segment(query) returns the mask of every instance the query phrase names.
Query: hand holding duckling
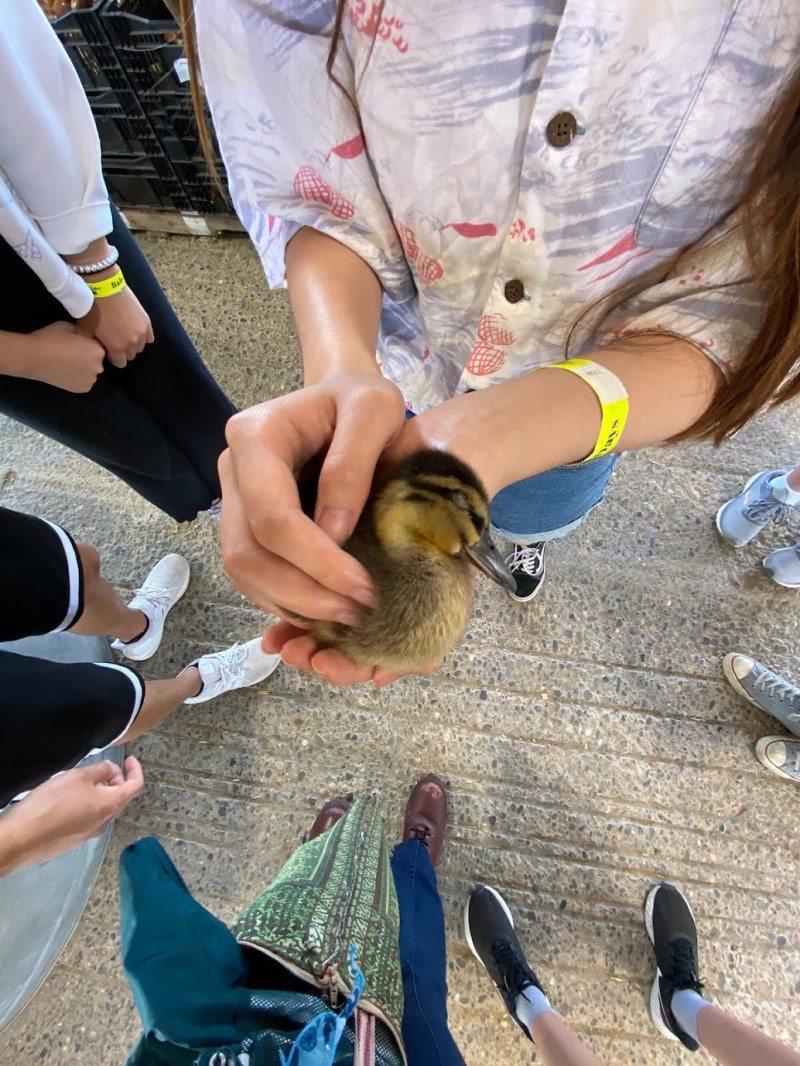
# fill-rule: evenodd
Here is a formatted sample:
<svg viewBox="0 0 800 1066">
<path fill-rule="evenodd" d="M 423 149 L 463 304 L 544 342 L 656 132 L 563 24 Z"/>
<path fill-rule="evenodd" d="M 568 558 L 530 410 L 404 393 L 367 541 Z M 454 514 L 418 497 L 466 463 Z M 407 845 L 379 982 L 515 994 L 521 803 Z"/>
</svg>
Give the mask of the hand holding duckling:
<svg viewBox="0 0 800 1066">
<path fill-rule="evenodd" d="M 389 479 L 371 495 L 353 534 L 343 546 L 369 571 L 378 593 L 378 604 L 354 626 L 325 621 L 308 621 L 309 633 L 298 638 L 294 652 L 301 652 L 301 660 L 313 648 L 308 664 L 319 671 L 317 647 L 329 648 L 364 669 L 379 685 L 402 673 L 425 672 L 434 667 L 462 636 L 472 608 L 473 565 L 507 588 L 515 584 L 489 539 L 489 501 L 482 485 L 472 469 L 448 452 L 422 448 L 404 459 Z M 294 656 L 283 646 L 285 660 L 291 664 Z M 380 675 L 373 677 L 374 664 L 380 666 Z"/>
<path fill-rule="evenodd" d="M 398 388 L 376 372 L 332 374 L 317 384 L 255 406 L 234 416 L 227 425 L 229 448 L 221 457 L 219 467 L 223 500 L 221 536 L 225 567 L 234 586 L 266 611 L 284 617 L 306 616 L 352 624 L 359 616 L 359 607 L 374 603 L 374 590 L 368 572 L 338 546 L 351 534 L 369 493 L 379 456 L 404 427 L 405 406 Z M 302 512 L 296 480 L 306 464 L 320 454 L 325 456 L 320 475 L 316 510 L 313 518 Z"/>
</svg>

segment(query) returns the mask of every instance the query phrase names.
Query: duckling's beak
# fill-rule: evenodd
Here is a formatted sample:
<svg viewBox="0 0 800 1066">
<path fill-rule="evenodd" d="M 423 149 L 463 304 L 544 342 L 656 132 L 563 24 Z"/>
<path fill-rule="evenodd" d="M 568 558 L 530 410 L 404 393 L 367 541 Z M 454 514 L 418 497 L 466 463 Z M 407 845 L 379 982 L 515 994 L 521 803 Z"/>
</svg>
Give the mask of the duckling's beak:
<svg viewBox="0 0 800 1066">
<path fill-rule="evenodd" d="M 516 591 L 516 580 L 501 557 L 490 536 L 488 530 L 484 530 L 479 540 L 471 545 L 465 545 L 463 550 L 473 564 L 488 577 L 509 591 Z"/>
</svg>

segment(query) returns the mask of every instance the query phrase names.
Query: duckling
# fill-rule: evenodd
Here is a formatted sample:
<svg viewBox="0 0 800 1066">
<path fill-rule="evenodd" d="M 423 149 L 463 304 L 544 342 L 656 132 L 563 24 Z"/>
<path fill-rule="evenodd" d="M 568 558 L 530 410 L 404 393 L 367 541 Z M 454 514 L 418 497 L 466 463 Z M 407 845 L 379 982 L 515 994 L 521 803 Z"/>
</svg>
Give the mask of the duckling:
<svg viewBox="0 0 800 1066">
<path fill-rule="evenodd" d="M 371 496 L 352 535 L 342 547 L 362 563 L 372 577 L 378 594 L 378 607 L 366 614 L 360 627 L 315 620 L 309 630 L 320 644 L 337 648 L 355 662 L 403 672 L 416 671 L 445 655 L 462 637 L 472 608 L 472 565 L 506 588 L 513 589 L 516 584 L 489 537 L 489 501 L 483 485 L 470 467 L 448 452 L 423 448 L 401 462 L 391 478 Z"/>
</svg>

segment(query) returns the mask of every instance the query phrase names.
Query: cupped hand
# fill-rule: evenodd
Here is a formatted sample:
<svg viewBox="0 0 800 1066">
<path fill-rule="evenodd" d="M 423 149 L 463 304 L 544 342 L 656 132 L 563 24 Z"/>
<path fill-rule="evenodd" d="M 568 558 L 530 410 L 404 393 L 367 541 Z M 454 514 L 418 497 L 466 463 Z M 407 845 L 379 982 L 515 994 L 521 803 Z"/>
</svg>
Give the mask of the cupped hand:
<svg viewBox="0 0 800 1066">
<path fill-rule="evenodd" d="M 314 385 L 245 410 L 228 421 L 227 433 L 229 449 L 219 460 L 222 491 L 221 541 L 226 571 L 237 588 L 269 612 L 297 621 L 297 616 L 358 624 L 362 607 L 375 605 L 374 590 L 366 569 L 338 546 L 350 535 L 363 509 L 380 455 L 402 429 L 405 418 L 404 401 L 398 388 L 378 373 L 338 372 Z M 324 456 L 319 477 L 314 520 L 303 514 L 296 482 L 307 463 Z"/>
<path fill-rule="evenodd" d="M 29 379 L 40 381 L 71 393 L 85 393 L 90 391 L 103 370 L 105 351 L 102 345 L 92 338 L 85 335 L 74 325 L 68 322 L 58 321 L 27 335 L 25 339 L 25 361 L 19 375 Z"/>
<path fill-rule="evenodd" d="M 14 869 L 41 862 L 99 836 L 109 824 L 140 791 L 144 782 L 141 766 L 136 758 L 128 757 L 122 768 L 108 760 L 69 770 L 45 781 L 9 811 L 0 824 L 0 852 L 9 856 L 9 865 Z"/>
<path fill-rule="evenodd" d="M 153 342 L 154 336 L 150 319 L 135 294 L 128 286 L 111 296 L 96 298 L 89 313 L 77 323 L 78 328 L 85 336 L 94 337 L 103 347 L 111 364 L 122 369 L 143 350 L 146 344 Z"/>
<path fill-rule="evenodd" d="M 405 675 L 396 671 L 391 671 L 377 665 L 366 666 L 354 662 L 337 650 L 320 646 L 313 637 L 302 629 L 288 622 L 279 622 L 266 630 L 262 643 L 264 650 L 271 654 L 281 654 L 285 663 L 303 672 L 312 672 L 335 686 L 347 686 L 371 681 L 375 688 L 382 688 Z M 429 674 L 440 667 L 442 659 L 427 664 L 424 668 L 413 672 L 417 674 Z"/>
</svg>

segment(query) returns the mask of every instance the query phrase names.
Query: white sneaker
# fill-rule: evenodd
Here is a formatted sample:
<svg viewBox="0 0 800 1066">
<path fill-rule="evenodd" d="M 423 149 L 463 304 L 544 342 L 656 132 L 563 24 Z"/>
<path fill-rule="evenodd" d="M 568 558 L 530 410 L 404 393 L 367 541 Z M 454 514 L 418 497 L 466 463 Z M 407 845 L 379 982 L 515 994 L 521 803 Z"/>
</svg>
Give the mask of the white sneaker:
<svg viewBox="0 0 800 1066">
<path fill-rule="evenodd" d="M 159 561 L 151 570 L 141 588 L 137 589 L 128 606 L 143 612 L 149 623 L 143 635 L 135 641 L 125 642 L 118 639 L 111 642 L 113 648 L 132 661 L 143 661 L 153 656 L 158 649 L 162 639 L 165 620 L 169 612 L 185 592 L 190 580 L 190 567 L 186 559 L 178 554 L 169 554 Z"/>
<path fill-rule="evenodd" d="M 216 698 L 226 692 L 256 684 L 264 680 L 275 671 L 282 661 L 280 655 L 269 655 L 262 650 L 260 637 L 243 644 L 236 643 L 226 650 L 205 655 L 187 665 L 197 667 L 203 683 L 203 687 L 198 695 L 185 700 L 185 704 L 196 704 Z"/>
</svg>

